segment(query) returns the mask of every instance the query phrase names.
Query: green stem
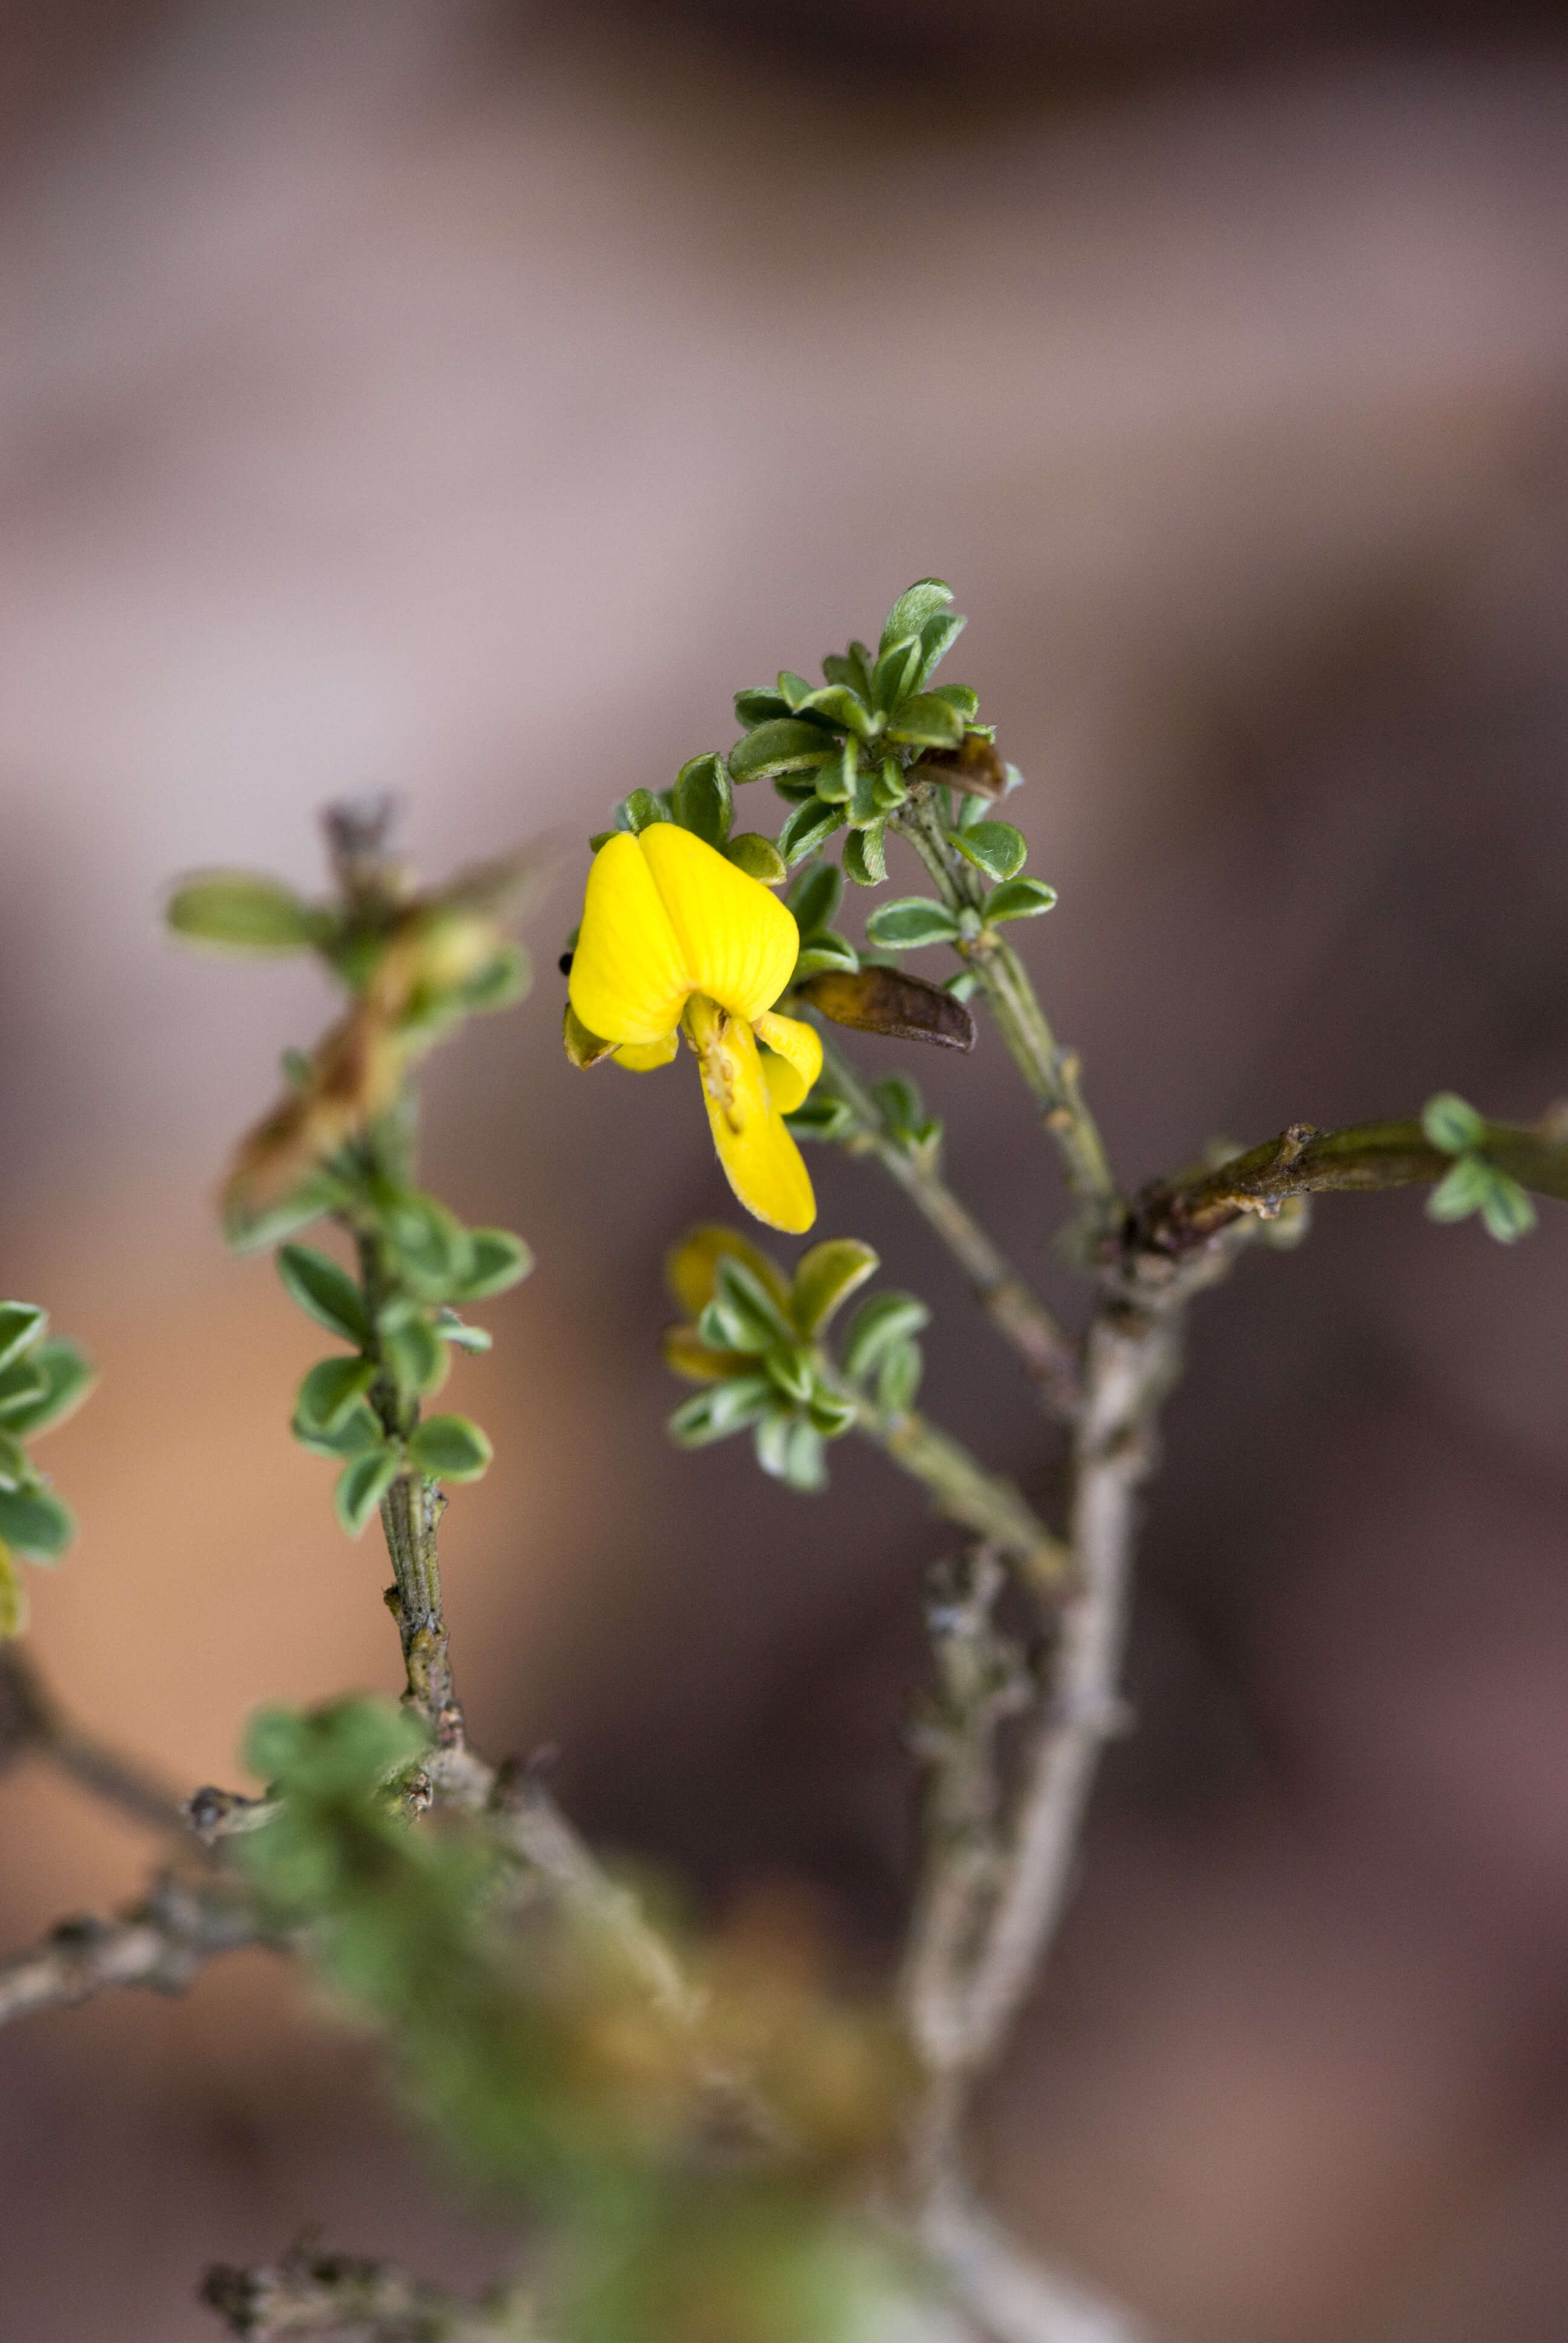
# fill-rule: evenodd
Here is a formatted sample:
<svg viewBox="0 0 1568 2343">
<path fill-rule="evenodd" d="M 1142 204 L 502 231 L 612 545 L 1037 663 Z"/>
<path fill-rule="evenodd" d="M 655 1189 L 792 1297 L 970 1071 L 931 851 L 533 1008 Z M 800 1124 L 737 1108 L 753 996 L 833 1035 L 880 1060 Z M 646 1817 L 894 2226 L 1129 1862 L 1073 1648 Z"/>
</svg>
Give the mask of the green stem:
<svg viewBox="0 0 1568 2343">
<path fill-rule="evenodd" d="M 930 1152 L 904 1145 L 893 1136 L 879 1104 L 851 1062 L 827 1035 L 823 1036 L 825 1090 L 848 1108 L 855 1119 L 855 1131 L 841 1142 L 849 1153 L 870 1153 L 903 1190 L 960 1265 L 988 1318 L 1016 1352 L 1052 1413 L 1070 1422 L 1078 1405 L 1078 1369 L 1075 1347 L 1047 1308 L 937 1172 Z"/>
<path fill-rule="evenodd" d="M 1072 1193 L 1099 1223 L 1107 1220 L 1119 1193 L 1100 1132 L 1081 1092 L 1079 1057 L 1057 1043 L 1020 956 L 993 930 L 977 925 L 977 932 L 957 944 L 960 955 L 978 974 L 994 1020 L 1060 1152 Z M 945 906 L 961 919 L 967 911 L 977 924 L 986 891 L 977 872 L 950 852 L 939 818 L 930 784 L 917 784 L 892 822 L 910 841 L 940 890 Z"/>
<path fill-rule="evenodd" d="M 411 1468 L 398 1475 L 381 1502 L 380 1514 L 395 1584 L 387 1592 L 387 1604 L 397 1621 L 407 1676 L 406 1700 L 426 1721 L 443 1746 L 462 1745 L 464 1725 L 453 1682 L 438 1564 L 437 1528 L 446 1501 L 437 1481 Z M 374 1327 L 382 1306 L 397 1290 L 378 1227 L 371 1224 L 353 1227 L 367 1312 Z M 381 1156 L 380 1169 L 405 1183 L 412 1178 L 413 1107 L 406 1099 L 370 1140 Z M 388 1438 L 406 1438 L 419 1419 L 418 1401 L 405 1401 L 384 1365 L 367 1396 Z"/>
</svg>

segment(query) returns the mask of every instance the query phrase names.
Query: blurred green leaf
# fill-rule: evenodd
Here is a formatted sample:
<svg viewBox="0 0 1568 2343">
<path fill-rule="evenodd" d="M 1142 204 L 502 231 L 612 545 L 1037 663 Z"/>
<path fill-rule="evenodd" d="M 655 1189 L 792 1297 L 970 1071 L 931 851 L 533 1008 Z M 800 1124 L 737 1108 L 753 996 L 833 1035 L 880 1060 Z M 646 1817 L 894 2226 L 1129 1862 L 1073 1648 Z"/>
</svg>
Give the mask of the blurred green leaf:
<svg viewBox="0 0 1568 2343">
<path fill-rule="evenodd" d="M 76 1525 L 71 1512 L 51 1488 L 34 1488 L 23 1490 L 0 1490 L 0 1540 L 6 1547 L 35 1564 L 47 1564 L 57 1561 L 75 1536 Z"/>
<path fill-rule="evenodd" d="M 7 1368 L 42 1337 L 48 1322 L 46 1314 L 39 1306 L 15 1302 L 0 1302 L 0 1372 Z"/>
<path fill-rule="evenodd" d="M 843 1302 L 879 1267 L 879 1256 L 869 1245 L 853 1239 L 829 1239 L 812 1246 L 797 1264 L 791 1292 L 791 1314 L 801 1333 L 811 1337 L 824 1331 Z"/>
<path fill-rule="evenodd" d="M 670 1436 L 681 1446 L 697 1447 L 720 1441 L 747 1427 L 772 1403 L 772 1386 L 765 1375 L 733 1376 L 710 1386 L 678 1408 L 668 1421 Z"/>
<path fill-rule="evenodd" d="M 967 624 L 967 619 L 956 613 L 946 611 L 930 617 L 920 628 L 922 659 L 919 679 L 920 687 L 924 689 L 940 663 Z"/>
<path fill-rule="evenodd" d="M 736 693 L 733 703 L 737 719 L 747 729 L 753 729 L 764 723 L 788 718 L 790 713 L 790 703 L 785 696 L 771 687 L 745 689 Z"/>
<path fill-rule="evenodd" d="M 782 1305 L 768 1284 L 735 1252 L 726 1252 L 716 1261 L 713 1295 L 701 1314 L 699 1324 L 704 1341 L 723 1344 L 740 1353 L 760 1353 L 791 1333 L 787 1294 Z"/>
<path fill-rule="evenodd" d="M 901 1414 L 913 1404 L 922 1377 L 923 1357 L 920 1344 L 910 1340 L 900 1340 L 890 1344 L 882 1354 L 877 1373 L 877 1394 L 879 1404 L 891 1414 Z"/>
<path fill-rule="evenodd" d="M 869 738 L 877 728 L 873 715 L 856 692 L 843 684 L 830 683 L 795 702 L 797 708 L 860 739 Z"/>
<path fill-rule="evenodd" d="M 317 1437 L 340 1430 L 357 1402 L 365 1397 L 377 1379 L 377 1370 L 375 1361 L 360 1357 L 336 1357 L 319 1363 L 303 1378 L 297 1399 L 296 1421 Z"/>
<path fill-rule="evenodd" d="M 443 1480 L 467 1482 L 482 1476 L 493 1460 L 493 1447 L 483 1431 L 464 1415 L 439 1414 L 424 1419 L 410 1434 L 407 1444 L 408 1455 L 427 1475 Z"/>
<path fill-rule="evenodd" d="M 931 687 L 933 696 L 945 700 L 963 720 L 966 726 L 971 725 L 978 710 L 979 701 L 978 694 L 971 688 L 961 685 L 947 684 Z"/>
<path fill-rule="evenodd" d="M 852 1111 L 842 1101 L 815 1093 L 783 1119 L 797 1141 L 836 1141 L 850 1134 L 857 1126 Z"/>
<path fill-rule="evenodd" d="M 49 1381 L 36 1357 L 30 1358 L 24 1356 L 0 1373 L 0 1423 L 8 1423 L 13 1416 L 47 1395 Z"/>
<path fill-rule="evenodd" d="M 930 1310 L 917 1296 L 902 1292 L 888 1292 L 871 1298 L 859 1308 L 849 1326 L 842 1352 L 845 1372 L 859 1382 L 874 1372 L 894 1344 L 917 1332 L 930 1322 Z"/>
<path fill-rule="evenodd" d="M 527 1276 L 534 1266 L 531 1251 L 519 1236 L 501 1228 L 479 1228 L 467 1231 L 473 1263 L 468 1274 L 451 1290 L 451 1299 L 460 1301 L 483 1300 L 502 1292 Z"/>
<path fill-rule="evenodd" d="M 232 870 L 216 870 L 194 874 L 178 884 L 166 906 L 167 926 L 186 939 L 233 951 L 261 954 L 286 954 L 302 952 L 327 940 L 334 924 L 332 915 L 308 904 L 282 882 L 263 874 Z"/>
<path fill-rule="evenodd" d="M 440 1388 L 446 1380 L 451 1364 L 449 1351 L 423 1315 L 412 1314 L 380 1333 L 380 1352 L 386 1366 L 401 1393 L 408 1397 L 427 1397 Z"/>
<path fill-rule="evenodd" d="M 808 868 L 793 881 L 787 898 L 788 906 L 797 921 L 803 940 L 816 930 L 829 926 L 843 894 L 843 878 L 835 865 L 826 860 Z"/>
<path fill-rule="evenodd" d="M 401 1461 L 397 1451 L 390 1446 L 383 1446 L 355 1457 L 341 1473 L 335 1490 L 335 1510 L 340 1525 L 348 1536 L 358 1538 L 398 1474 Z"/>
<path fill-rule="evenodd" d="M 1440 1151 L 1456 1155 L 1480 1147 L 1485 1139 L 1485 1121 L 1475 1109 L 1454 1092 L 1441 1092 L 1428 1101 L 1422 1116 L 1422 1128 L 1429 1142 Z"/>
<path fill-rule="evenodd" d="M 859 959 L 854 948 L 844 937 L 830 930 L 816 930 L 803 945 L 796 961 L 793 980 L 799 983 L 816 974 L 829 970 L 855 973 L 859 969 Z"/>
<path fill-rule="evenodd" d="M 881 651 L 873 672 L 872 695 L 877 711 L 888 716 L 914 692 L 922 663 L 922 651 L 918 637 L 912 637 L 891 642 Z"/>
<path fill-rule="evenodd" d="M 360 1286 L 335 1261 L 313 1249 L 287 1243 L 279 1249 L 276 1258 L 279 1277 L 289 1295 L 315 1320 L 357 1348 L 368 1350 L 372 1346 L 373 1332 Z"/>
<path fill-rule="evenodd" d="M 15 1491 L 27 1487 L 35 1478 L 26 1453 L 20 1443 L 8 1433 L 0 1432 L 0 1491 Z"/>
<path fill-rule="evenodd" d="M 331 1432 L 317 1430 L 304 1422 L 297 1411 L 289 1425 L 294 1437 L 312 1453 L 335 1460 L 362 1455 L 383 1445 L 386 1433 L 370 1406 L 362 1398 L 353 1404 Z"/>
<path fill-rule="evenodd" d="M 1511 1174 L 1490 1165 L 1488 1189 L 1480 1207 L 1483 1222 L 1489 1234 L 1498 1242 L 1512 1243 L 1531 1232 L 1537 1223 L 1536 1207 L 1527 1192 Z"/>
</svg>

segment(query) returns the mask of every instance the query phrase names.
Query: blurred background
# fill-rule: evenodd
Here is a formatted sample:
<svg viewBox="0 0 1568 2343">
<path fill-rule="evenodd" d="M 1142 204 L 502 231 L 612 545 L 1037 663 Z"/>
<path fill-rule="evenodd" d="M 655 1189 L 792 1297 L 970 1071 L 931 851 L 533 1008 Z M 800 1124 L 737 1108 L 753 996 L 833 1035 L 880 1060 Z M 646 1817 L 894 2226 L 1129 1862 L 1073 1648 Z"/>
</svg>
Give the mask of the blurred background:
<svg viewBox="0 0 1568 2343">
<path fill-rule="evenodd" d="M 1524 1117 L 1568 1088 L 1568 54 L 1555 8 L 1452 1 L 740 0 L 508 6 L 474 0 L 61 0 L 0 15 L 0 1111 L 6 1291 L 43 1299 L 104 1365 L 101 1393 L 46 1453 L 84 1526 L 58 1578 L 35 1580 L 35 1646 L 75 1709 L 183 1781 L 236 1781 L 241 1723 L 260 1703 L 397 1681 L 377 1554 L 331 1525 L 328 1471 L 287 1441 L 290 1382 L 318 1347 L 265 1264 L 225 1258 L 210 1207 L 226 1151 L 327 1011 L 310 972 L 182 955 L 158 933 L 159 890 L 194 864 L 261 863 L 314 885 L 323 800 L 390 787 L 430 872 L 556 830 L 570 850 L 537 930 L 538 990 L 437 1061 L 428 1118 L 431 1179 L 468 1218 L 521 1228 L 540 1256 L 456 1392 L 496 1435 L 499 1463 L 449 1515 L 447 1597 L 472 1725 L 492 1751 L 558 1744 L 561 1795 L 598 1839 L 678 1870 L 716 1911 L 763 1877 L 798 1882 L 859 1964 L 886 1956 L 908 1888 L 912 1777 L 899 1735 L 922 1670 L 918 1584 L 946 1535 L 872 1453 L 836 1450 L 830 1501 L 761 1483 L 742 1444 L 691 1458 L 666 1445 L 659 1250 L 689 1221 L 729 1211 L 688 1080 L 575 1076 L 560 1054 L 555 952 L 608 803 L 734 737 L 729 692 L 869 632 L 911 577 L 949 577 L 972 625 L 944 672 L 974 683 L 1030 785 L 1018 810 L 1061 908 L 1019 933 L 1131 1184 L 1191 1159 L 1208 1139 L 1413 1111 L 1440 1085 Z M 1197 2343 L 1558 2343 L 1568 2282 L 1568 1212 L 1509 1253 L 1397 1198 L 1327 1201 L 1304 1251 L 1255 1260 L 1200 1310 L 1150 1514 L 1131 1676 L 1141 1729 L 1110 1759 L 1061 1949 L 983 2110 L 990 2185 L 1022 2234 Z M 215 1969 L 186 2002 L 108 2001 L 0 2035 L 0 2326 L 26 2343 L 196 2343 L 204 2263 L 275 2256 L 302 2227 L 477 2282 L 505 2248 L 405 2147 L 367 2057 L 259 1958 Z M 936 1305 L 930 1408 L 1049 1503 L 1053 1443 L 898 1197 L 866 1169 L 816 1156 L 822 1233 L 863 1233 Z M 990 1036 L 970 1062 L 915 1068 L 950 1122 L 950 1175 L 1068 1311 L 1055 1169 Z M 152 1850 L 35 1772 L 0 1782 L 0 1942 L 133 1892 Z"/>
</svg>

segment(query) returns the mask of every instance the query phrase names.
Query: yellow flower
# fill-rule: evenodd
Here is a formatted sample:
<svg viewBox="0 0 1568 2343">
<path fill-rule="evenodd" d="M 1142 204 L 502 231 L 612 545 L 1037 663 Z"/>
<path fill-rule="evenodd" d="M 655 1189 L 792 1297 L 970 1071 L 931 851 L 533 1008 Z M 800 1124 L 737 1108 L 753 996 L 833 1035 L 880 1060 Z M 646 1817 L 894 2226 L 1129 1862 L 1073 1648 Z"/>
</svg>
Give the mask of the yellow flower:
<svg viewBox="0 0 1568 2343">
<path fill-rule="evenodd" d="M 710 1125 L 721 1163 L 739 1200 L 759 1220 L 790 1233 L 805 1231 L 817 1214 L 806 1164 L 781 1118 L 803 1101 L 821 1069 L 821 1043 L 812 1028 L 771 1011 L 793 970 L 799 943 L 796 920 L 775 896 L 691 832 L 669 823 L 655 823 L 638 835 L 617 833 L 593 860 L 569 982 L 570 1007 L 588 1032 L 614 1044 L 619 1063 L 639 1072 L 666 1064 L 676 1055 L 682 1031 L 698 1057 Z"/>
</svg>

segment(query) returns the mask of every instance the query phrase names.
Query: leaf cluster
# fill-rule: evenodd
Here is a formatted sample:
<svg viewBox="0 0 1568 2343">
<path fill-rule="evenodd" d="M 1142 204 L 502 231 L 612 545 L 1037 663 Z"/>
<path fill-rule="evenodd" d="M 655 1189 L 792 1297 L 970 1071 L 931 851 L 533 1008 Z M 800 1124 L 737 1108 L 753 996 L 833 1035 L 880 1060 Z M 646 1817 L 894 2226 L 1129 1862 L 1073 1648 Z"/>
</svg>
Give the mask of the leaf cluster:
<svg viewBox="0 0 1568 2343">
<path fill-rule="evenodd" d="M 467 1482 L 483 1475 L 492 1458 L 491 1443 L 478 1426 L 458 1413 L 421 1416 L 421 1404 L 441 1390 L 455 1350 L 487 1351 L 492 1337 L 463 1318 L 457 1306 L 503 1292 L 528 1272 L 532 1260 L 521 1239 L 500 1229 L 466 1229 L 435 1196 L 398 1185 L 369 1163 L 353 1204 L 362 1270 L 358 1278 L 316 1248 L 287 1242 L 277 1251 L 278 1273 L 289 1295 L 317 1322 L 351 1347 L 312 1366 L 300 1383 L 290 1429 L 307 1449 L 341 1463 L 335 1503 L 341 1526 L 358 1536 L 400 1473 L 417 1472 L 432 1481 Z"/>
<path fill-rule="evenodd" d="M 1429 1216 L 1442 1222 L 1454 1222 L 1477 1213 L 1488 1233 L 1500 1242 L 1512 1243 L 1533 1229 L 1538 1215 L 1529 1193 L 1516 1178 L 1486 1158 L 1487 1126 L 1477 1110 L 1455 1092 L 1442 1092 L 1429 1100 L 1422 1117 L 1422 1129 L 1430 1144 L 1454 1160 L 1426 1203 Z"/>
<path fill-rule="evenodd" d="M 18 1560 L 46 1566 L 57 1563 L 75 1535 L 75 1517 L 33 1460 L 26 1443 L 63 1421 L 88 1395 L 95 1375 L 81 1348 L 66 1339 L 47 1337 L 47 1313 L 31 1302 L 0 1302 L 0 1641 L 19 1634 L 26 1624 L 27 1598 L 16 1566 Z"/>
<path fill-rule="evenodd" d="M 666 1332 L 663 1355 L 673 1373 L 705 1387 L 674 1413 L 668 1428 L 680 1445 L 699 1448 L 750 1429 L 760 1468 L 804 1493 L 827 1487 L 826 1445 L 854 1427 L 867 1403 L 896 1415 L 911 1406 L 920 1380 L 922 1355 L 912 1337 L 930 1318 L 926 1306 L 912 1295 L 888 1292 L 863 1302 L 849 1322 L 838 1361 L 823 1339 L 839 1309 L 879 1267 L 877 1254 L 856 1239 L 829 1239 L 809 1249 L 790 1276 L 739 1231 L 710 1224 L 691 1231 L 667 1257 L 667 1283 L 689 1318 Z"/>
</svg>

